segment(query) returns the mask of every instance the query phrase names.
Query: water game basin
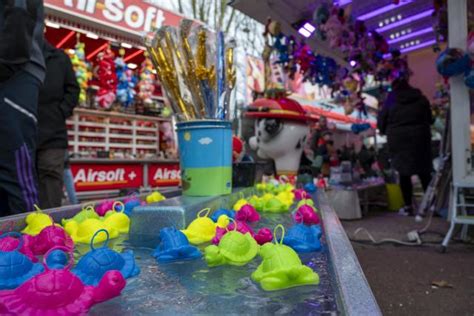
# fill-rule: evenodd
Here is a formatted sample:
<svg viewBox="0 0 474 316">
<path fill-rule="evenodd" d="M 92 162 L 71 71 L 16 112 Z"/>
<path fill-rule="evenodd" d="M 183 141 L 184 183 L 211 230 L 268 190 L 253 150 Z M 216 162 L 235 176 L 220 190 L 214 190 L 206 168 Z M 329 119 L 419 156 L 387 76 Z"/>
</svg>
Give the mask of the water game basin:
<svg viewBox="0 0 474 316">
<path fill-rule="evenodd" d="M 137 207 L 132 213 L 130 233 L 111 241 L 110 246 L 118 251 L 129 249 L 133 250 L 141 270 L 140 275 L 127 280 L 127 285 L 121 296 L 96 306 L 90 311 L 90 315 L 150 315 L 237 314 L 263 315 L 268 314 L 323 315 L 381 315 L 380 311 L 346 235 L 335 213 L 328 204 L 324 192 L 313 197 L 321 213 L 323 232 L 321 251 L 307 254 L 300 254 L 301 261 L 319 274 L 320 284 L 315 286 L 306 286 L 271 292 L 266 292 L 249 277 L 262 260 L 257 257 L 248 264 L 240 267 L 227 265 L 209 268 L 203 259 L 175 263 L 159 264 L 151 255 L 159 241 L 158 236 L 161 228 L 171 226 L 181 229 L 191 222 L 200 210 L 207 207 L 214 209 L 231 206 L 241 195 L 236 193 L 226 197 L 200 198 L 177 196 L 160 203 Z M 288 228 L 293 224 L 288 213 L 278 214 L 262 213 L 262 219 L 254 228 L 266 227 L 273 228 L 279 223 Z M 22 228 L 24 214 L 0 219 L 0 226 L 4 232 L 7 227 L 18 230 Z M 56 221 L 72 215 L 75 211 L 70 208 L 62 208 L 51 213 Z M 88 246 L 78 246 L 75 251 L 81 255 L 88 251 Z M 198 248 L 204 249 L 205 245 Z"/>
</svg>

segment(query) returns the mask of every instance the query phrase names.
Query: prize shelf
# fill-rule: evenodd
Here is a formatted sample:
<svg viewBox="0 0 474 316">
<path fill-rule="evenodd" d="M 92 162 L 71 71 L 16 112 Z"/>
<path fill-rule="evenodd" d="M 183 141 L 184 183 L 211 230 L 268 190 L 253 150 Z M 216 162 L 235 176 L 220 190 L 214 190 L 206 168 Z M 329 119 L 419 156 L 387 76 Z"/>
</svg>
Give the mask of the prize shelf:
<svg viewBox="0 0 474 316">
<path fill-rule="evenodd" d="M 69 150 L 81 157 L 88 158 L 92 158 L 96 156 L 97 151 L 109 151 L 112 153 L 120 153 L 119 157 L 130 155 L 142 158 L 151 158 L 158 157 L 160 153 L 159 140 L 159 128 L 161 123 L 171 123 L 171 119 L 162 118 L 103 111 L 77 108 L 71 118 L 67 120 L 68 135 L 69 141 Z"/>
</svg>

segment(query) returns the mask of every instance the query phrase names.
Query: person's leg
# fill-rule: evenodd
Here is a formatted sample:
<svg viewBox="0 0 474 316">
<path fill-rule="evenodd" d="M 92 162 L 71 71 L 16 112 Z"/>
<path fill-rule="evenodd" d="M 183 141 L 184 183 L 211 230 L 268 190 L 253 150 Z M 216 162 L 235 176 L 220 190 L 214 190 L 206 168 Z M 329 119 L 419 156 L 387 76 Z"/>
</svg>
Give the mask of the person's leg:
<svg viewBox="0 0 474 316">
<path fill-rule="evenodd" d="M 64 157 L 65 149 L 44 149 L 38 151 L 37 162 L 39 183 L 39 192 L 40 206 L 42 209 L 46 209 L 61 206 L 61 202 L 63 194 L 63 184 L 64 162 Z"/>
<path fill-rule="evenodd" d="M 39 86 L 39 81 L 32 76 L 24 72 L 19 72 L 7 81 L 0 84 L 0 179 L 0 190 L 6 192 L 9 208 L 11 213 L 29 212 L 34 210 L 34 205 L 38 203 L 36 171 L 34 164 L 37 135 L 37 106 Z"/>
<path fill-rule="evenodd" d="M 400 185 L 405 205 L 404 209 L 404 213 L 411 213 L 412 211 L 412 199 L 413 189 L 411 180 L 411 176 L 404 176 L 400 175 Z"/>
<path fill-rule="evenodd" d="M 69 201 L 72 204 L 77 204 L 79 203 L 77 198 L 75 189 L 74 184 L 74 180 L 71 169 L 69 168 L 65 168 L 64 171 L 64 182 Z"/>
<path fill-rule="evenodd" d="M 421 173 L 423 174 L 418 174 L 418 176 L 422 185 L 423 190 L 426 191 L 431 181 L 432 177 L 431 173 Z"/>
</svg>

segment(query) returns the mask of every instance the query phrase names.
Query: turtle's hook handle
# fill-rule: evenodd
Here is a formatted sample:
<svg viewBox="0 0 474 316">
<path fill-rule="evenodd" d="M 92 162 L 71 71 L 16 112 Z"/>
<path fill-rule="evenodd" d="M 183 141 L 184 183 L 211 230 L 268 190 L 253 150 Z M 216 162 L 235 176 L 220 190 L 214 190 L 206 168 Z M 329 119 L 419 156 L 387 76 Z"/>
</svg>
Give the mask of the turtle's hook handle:
<svg viewBox="0 0 474 316">
<path fill-rule="evenodd" d="M 275 242 L 279 243 L 278 242 L 277 235 L 277 230 L 280 229 L 281 231 L 281 238 L 279 244 L 282 244 L 284 239 L 285 233 L 285 229 L 283 225 L 282 224 L 278 224 L 274 229 L 273 234 Z"/>
<path fill-rule="evenodd" d="M 55 246 L 46 252 L 46 253 L 43 257 L 43 262 L 42 262 L 45 269 L 46 270 L 50 270 L 48 266 L 46 261 L 48 257 L 53 251 L 57 250 L 61 250 L 66 253 L 69 257 L 69 259 L 68 264 L 63 268 L 66 270 L 70 270 L 72 267 L 74 263 L 74 259 L 73 252 L 72 250 L 64 246 Z"/>
<path fill-rule="evenodd" d="M 109 233 L 106 229 L 101 229 L 97 231 L 96 231 L 91 239 L 90 246 L 91 250 L 95 250 L 94 243 L 95 238 L 102 232 L 106 234 L 106 239 L 104 244 L 103 247 L 107 247 L 110 238 Z"/>
<path fill-rule="evenodd" d="M 118 205 L 119 206 L 121 206 L 121 211 L 118 211 L 123 213 L 125 211 L 125 207 L 123 202 L 119 201 L 115 201 L 112 206 L 112 211 L 115 211 L 115 207 Z"/>
<path fill-rule="evenodd" d="M 17 247 L 17 248 L 14 249 L 14 251 L 21 249 L 24 243 L 24 239 L 22 234 L 18 232 L 7 232 L 0 235 L 0 239 L 2 239 L 9 236 L 15 237 L 19 239 L 19 243 Z"/>
<path fill-rule="evenodd" d="M 234 227 L 233 231 L 237 231 L 237 224 L 236 220 L 230 217 L 228 217 L 229 221 L 234 223 Z M 229 223 L 226 228 L 225 228 L 228 233 L 229 231 L 229 229 L 230 223 Z"/>
</svg>

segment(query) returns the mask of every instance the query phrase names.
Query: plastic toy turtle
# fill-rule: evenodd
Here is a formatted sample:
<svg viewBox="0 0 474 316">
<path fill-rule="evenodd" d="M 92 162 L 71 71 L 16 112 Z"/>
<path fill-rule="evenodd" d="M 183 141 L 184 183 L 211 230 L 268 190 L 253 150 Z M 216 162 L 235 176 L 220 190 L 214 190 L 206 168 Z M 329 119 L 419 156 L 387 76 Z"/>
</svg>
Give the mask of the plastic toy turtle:
<svg viewBox="0 0 474 316">
<path fill-rule="evenodd" d="M 113 206 L 115 202 L 114 200 L 106 200 L 104 201 L 95 207 L 95 209 L 96 213 L 100 216 L 104 216 L 108 211 L 113 210 Z"/>
<path fill-rule="evenodd" d="M 296 224 L 288 230 L 287 234 L 283 240 L 283 244 L 287 245 L 299 253 L 315 252 L 321 250 L 321 244 L 320 239 L 322 234 L 320 225 L 313 225 L 309 226 L 302 224 Z"/>
<path fill-rule="evenodd" d="M 215 211 L 214 211 L 212 215 L 210 217 L 214 222 L 218 222 L 218 219 L 221 217 L 219 216 L 225 215 L 229 218 L 235 219 L 235 216 L 236 212 L 232 210 L 224 209 L 219 209 Z"/>
<path fill-rule="evenodd" d="M 264 208 L 265 203 L 262 199 L 255 195 L 253 195 L 249 200 L 249 204 L 253 206 L 257 211 L 261 212 Z"/>
<path fill-rule="evenodd" d="M 300 200 L 306 199 L 308 195 L 306 191 L 303 189 L 296 189 L 293 191 L 295 198 L 295 199 L 299 201 Z"/>
<path fill-rule="evenodd" d="M 263 210 L 265 212 L 280 213 L 288 211 L 288 207 L 277 198 L 275 197 L 273 197 L 267 201 Z"/>
<path fill-rule="evenodd" d="M 303 223 L 308 225 L 312 225 L 319 224 L 320 220 L 319 217 L 316 212 L 315 208 L 311 206 L 306 204 L 307 205 L 302 205 L 298 208 L 297 209 L 293 216 L 294 219 L 296 223 Z"/>
<path fill-rule="evenodd" d="M 146 197 L 146 201 L 148 204 L 153 203 L 157 203 L 162 201 L 166 199 L 160 192 L 156 191 L 154 192 L 153 192 Z"/>
<path fill-rule="evenodd" d="M 256 222 L 260 220 L 260 216 L 259 214 L 253 206 L 249 204 L 245 204 L 236 212 L 235 219 L 237 220 L 251 223 Z"/>
<path fill-rule="evenodd" d="M 141 201 L 138 197 L 134 196 L 131 196 L 123 201 L 124 206 L 124 210 L 123 211 L 120 207 L 120 205 L 118 205 L 115 207 L 115 211 L 119 212 L 122 211 L 128 216 L 130 217 L 134 208 L 138 206 L 140 206 L 146 204 L 146 203 Z"/>
<path fill-rule="evenodd" d="M 21 239 L 15 237 L 10 235 L 5 235 L 7 236 L 3 236 L 0 240 L 0 252 L 7 252 L 17 250 L 21 253 L 28 257 L 32 262 L 37 262 L 38 260 L 28 245 L 29 244 L 24 242 L 20 246 L 21 240 Z M 22 235 L 23 241 L 25 241 L 25 237 L 30 236 L 28 237 L 32 237 L 33 236 L 26 235 Z"/>
<path fill-rule="evenodd" d="M 300 201 L 297 204 L 296 208 L 298 208 L 302 206 L 303 205 L 309 205 L 313 207 L 314 207 L 314 201 L 311 199 L 304 199 Z"/>
<path fill-rule="evenodd" d="M 41 263 L 34 263 L 25 255 L 19 252 L 23 245 L 23 239 L 22 235 L 16 232 L 9 232 L 11 233 L 6 233 L 0 236 L 0 238 L 4 238 L 8 236 L 16 237 L 20 240 L 16 249 L 12 251 L 0 251 L 0 289 L 12 289 L 16 288 L 29 279 L 42 272 L 43 271 L 43 267 Z M 0 315 L 1 314 L 1 307 L 0 310 Z"/>
<path fill-rule="evenodd" d="M 94 219 L 90 218 L 78 224 L 77 222 L 73 221 L 67 223 L 64 228 L 65 230 L 71 237 L 75 243 L 79 243 L 90 244 L 92 238 L 97 231 L 104 229 L 108 231 L 110 239 L 115 238 L 119 236 L 119 232 L 115 228 L 110 226 L 98 219 Z M 99 237 L 94 239 L 94 242 L 98 242 L 97 243 L 105 241 L 106 237 L 102 235 Z"/>
<path fill-rule="evenodd" d="M 27 225 L 21 232 L 24 234 L 26 234 L 34 236 L 40 233 L 42 229 L 46 227 L 54 224 L 54 222 L 50 215 L 43 213 L 39 207 L 35 205 L 35 207 L 37 211 L 32 213 L 28 214 L 25 220 L 25 221 Z"/>
<path fill-rule="evenodd" d="M 0 314 L 17 315 L 87 315 L 90 308 L 94 305 L 119 296 L 126 283 L 121 273 L 115 270 L 106 272 L 100 281 L 97 287 L 84 285 L 82 281 L 69 270 L 73 263 L 73 259 L 71 255 L 68 265 L 63 269 L 51 269 L 43 262 L 45 271 L 35 276 L 16 289 L 0 291 Z M 50 250 L 50 252 L 62 248 L 58 247 Z M 49 251 L 43 260 L 45 261 L 49 254 Z"/>
<path fill-rule="evenodd" d="M 259 230 L 254 236 L 253 236 L 259 245 L 263 245 L 264 244 L 272 241 L 273 239 L 273 235 L 270 229 L 265 227 L 260 229 Z"/>
<path fill-rule="evenodd" d="M 212 240 L 216 233 L 216 227 L 219 223 L 214 223 L 208 216 L 210 212 L 210 207 L 202 210 L 197 213 L 197 218 L 192 221 L 185 230 L 181 230 L 188 239 L 191 244 L 198 245 Z M 201 214 L 206 213 L 203 215 Z"/>
<path fill-rule="evenodd" d="M 32 251 L 34 255 L 40 256 L 45 254 L 49 250 L 54 247 L 58 246 L 62 246 L 67 248 L 72 253 L 74 249 L 74 243 L 70 236 L 68 235 L 62 227 L 51 225 L 43 228 L 39 234 L 35 236 L 25 236 L 25 242 Z"/>
<path fill-rule="evenodd" d="M 281 242 L 284 240 L 284 227 L 281 225 L 277 225 L 274 232 L 276 241 L 276 231 L 279 227 L 283 233 L 279 243 L 267 243 L 260 247 L 259 255 L 261 256 L 263 261 L 251 275 L 252 280 L 260 283 L 262 288 L 267 291 L 271 291 L 306 285 L 315 285 L 319 283 L 319 278 L 318 274 L 308 267 L 302 264 L 300 259 L 295 251 Z"/>
<path fill-rule="evenodd" d="M 158 261 L 163 263 L 184 260 L 191 260 L 196 259 L 201 257 L 201 253 L 198 248 L 190 245 L 188 240 L 184 234 L 180 231 L 173 227 L 166 227 L 160 230 L 160 237 L 161 241 L 159 245 L 152 254 Z"/>
<path fill-rule="evenodd" d="M 252 228 L 245 222 L 237 220 L 232 220 L 232 221 L 226 228 L 222 228 L 218 227 L 217 226 L 214 238 L 213 237 L 212 242 L 214 245 L 218 245 L 225 234 L 226 234 L 230 231 L 234 231 L 235 230 L 243 234 L 249 233 L 252 236 L 254 236 L 254 232 Z"/>
<path fill-rule="evenodd" d="M 304 187 L 305 191 L 309 193 L 312 193 L 316 192 L 317 188 L 314 183 L 311 182 L 304 185 Z"/>
<path fill-rule="evenodd" d="M 284 191 L 277 194 L 276 197 L 278 199 L 284 204 L 287 209 L 293 204 L 294 200 L 294 194 L 290 191 Z"/>
<path fill-rule="evenodd" d="M 84 208 L 70 219 L 62 219 L 61 223 L 64 227 L 69 221 L 74 221 L 78 223 L 82 223 L 85 220 L 90 218 L 99 219 L 100 216 L 97 213 L 92 205 L 90 205 Z"/>
<path fill-rule="evenodd" d="M 256 241 L 249 233 L 243 234 L 235 230 L 227 232 L 220 241 L 218 246 L 214 245 L 211 245 L 205 248 L 205 259 L 208 265 L 211 267 L 227 264 L 239 266 L 245 265 L 253 259 L 257 255 L 259 247 Z"/>
<path fill-rule="evenodd" d="M 234 204 L 233 209 L 235 211 L 239 211 L 242 206 L 249 203 L 248 202 L 245 198 L 244 198 L 242 194 L 241 193 L 241 198 Z"/>
<path fill-rule="evenodd" d="M 102 219 L 105 224 L 116 229 L 119 233 L 126 234 L 129 232 L 130 226 L 130 218 L 123 212 L 125 209 L 124 204 L 118 201 L 113 204 L 112 208 L 113 210 L 108 211 Z M 115 211 L 116 206 L 120 206 L 123 211 Z"/>
<path fill-rule="evenodd" d="M 91 251 L 81 258 L 72 272 L 81 279 L 84 284 L 96 286 L 107 271 L 116 270 L 120 271 L 124 278 L 127 279 L 135 276 L 140 273 L 140 268 L 136 265 L 133 251 L 129 250 L 122 253 L 121 254 L 109 248 L 108 249 L 109 233 L 103 229 L 96 232 L 93 237 L 90 244 Z M 103 246 L 99 248 L 94 248 L 94 239 L 101 233 L 105 235 L 106 239 Z"/>
</svg>

